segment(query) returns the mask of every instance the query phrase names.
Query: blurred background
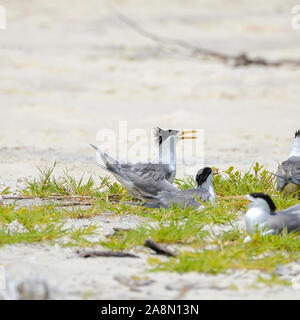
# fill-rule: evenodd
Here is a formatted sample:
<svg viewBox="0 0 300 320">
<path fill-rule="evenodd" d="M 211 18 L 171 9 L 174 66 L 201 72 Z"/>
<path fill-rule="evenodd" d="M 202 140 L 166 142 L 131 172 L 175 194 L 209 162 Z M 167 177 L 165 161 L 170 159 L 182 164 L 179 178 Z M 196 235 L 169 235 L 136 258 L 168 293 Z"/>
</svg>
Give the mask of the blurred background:
<svg viewBox="0 0 300 320">
<path fill-rule="evenodd" d="M 300 59 L 300 30 L 293 29 L 291 23 L 293 16 L 291 12 L 296 3 L 289 0 L 247 0 L 121 0 L 117 1 L 81 0 L 0 0 L 0 4 L 6 8 L 7 28 L 0 32 L 0 186 L 21 186 L 24 180 L 38 174 L 36 166 L 47 167 L 58 161 L 58 170 L 67 167 L 73 175 L 101 173 L 94 163 L 95 154 L 88 144 L 96 142 L 97 131 L 106 127 L 118 131 L 119 120 L 127 121 L 129 130 L 139 128 L 149 130 L 157 126 L 164 128 L 203 128 L 205 133 L 204 164 L 224 169 L 232 165 L 246 171 L 256 160 L 273 170 L 277 169 L 277 162 L 286 159 L 295 130 L 300 127 L 300 66 L 285 64 L 281 66 L 269 66 L 253 64 L 236 66 L 233 61 L 222 61 L 211 56 L 195 55 L 194 46 L 227 55 L 238 55 L 242 53 L 253 59 L 261 57 L 271 62 L 280 59 Z M 166 37 L 186 41 L 182 46 L 159 40 Z M 138 24 L 132 25 L 119 18 L 119 13 Z M 153 35 L 142 33 L 139 27 Z"/>
</svg>

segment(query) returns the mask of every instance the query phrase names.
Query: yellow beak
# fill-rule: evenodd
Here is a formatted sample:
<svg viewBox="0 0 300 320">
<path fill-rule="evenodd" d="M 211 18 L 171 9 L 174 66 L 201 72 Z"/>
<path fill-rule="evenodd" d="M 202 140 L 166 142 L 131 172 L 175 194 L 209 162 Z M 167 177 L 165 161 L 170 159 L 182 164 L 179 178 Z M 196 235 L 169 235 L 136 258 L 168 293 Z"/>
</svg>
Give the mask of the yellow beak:
<svg viewBox="0 0 300 320">
<path fill-rule="evenodd" d="M 195 136 L 184 136 L 187 134 L 191 134 L 198 133 L 198 131 L 194 130 L 183 130 L 178 137 L 178 139 L 184 140 L 187 139 L 196 139 L 199 137 Z"/>
</svg>

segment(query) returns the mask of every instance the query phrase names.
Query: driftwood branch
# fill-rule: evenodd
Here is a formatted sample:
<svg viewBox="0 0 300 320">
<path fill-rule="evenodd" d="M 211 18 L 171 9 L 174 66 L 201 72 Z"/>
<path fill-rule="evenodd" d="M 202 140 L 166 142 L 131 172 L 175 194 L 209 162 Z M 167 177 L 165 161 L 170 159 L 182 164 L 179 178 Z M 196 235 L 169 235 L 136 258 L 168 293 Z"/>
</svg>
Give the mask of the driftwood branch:
<svg viewBox="0 0 300 320">
<path fill-rule="evenodd" d="M 151 239 L 147 239 L 144 243 L 144 247 L 145 246 L 151 249 L 157 253 L 160 254 L 168 256 L 176 257 L 177 255 L 176 253 L 168 249 L 164 246 L 157 243 Z"/>
<path fill-rule="evenodd" d="M 95 257 L 122 257 L 139 258 L 138 256 L 127 252 L 109 251 L 91 250 L 77 250 L 76 252 L 79 256 L 80 257 L 84 258 Z"/>
<path fill-rule="evenodd" d="M 230 54 L 221 53 L 213 50 L 202 48 L 198 46 L 194 45 L 183 40 L 160 36 L 148 31 L 142 27 L 136 22 L 127 16 L 122 13 L 113 6 L 107 1 L 107 6 L 111 13 L 117 17 L 118 19 L 144 37 L 161 44 L 167 46 L 179 47 L 184 49 L 189 50 L 192 56 L 196 57 L 201 56 L 211 58 L 220 62 L 225 63 L 231 64 L 235 66 L 244 66 L 255 65 L 275 67 L 287 65 L 294 66 L 300 66 L 300 60 L 290 59 L 282 59 L 271 61 L 261 57 L 257 58 L 251 58 L 245 53 L 241 53 L 236 55 Z"/>
</svg>

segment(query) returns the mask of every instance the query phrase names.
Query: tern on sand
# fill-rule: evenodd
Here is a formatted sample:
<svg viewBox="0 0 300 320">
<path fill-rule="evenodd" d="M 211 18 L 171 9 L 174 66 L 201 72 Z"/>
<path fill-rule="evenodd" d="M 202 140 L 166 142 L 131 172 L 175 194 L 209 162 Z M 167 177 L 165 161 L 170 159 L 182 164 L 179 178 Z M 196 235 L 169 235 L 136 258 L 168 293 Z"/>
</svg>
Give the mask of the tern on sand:
<svg viewBox="0 0 300 320">
<path fill-rule="evenodd" d="M 100 167 L 114 175 L 117 180 L 127 189 L 130 194 L 139 199 L 147 198 L 157 194 L 160 190 L 175 191 L 178 189 L 172 184 L 174 180 L 176 172 L 176 143 L 181 140 L 188 139 L 195 139 L 195 136 L 185 136 L 185 134 L 196 133 L 195 130 L 184 131 L 176 130 L 163 130 L 157 127 L 155 134 L 159 144 L 159 163 L 136 163 L 136 164 L 120 162 L 112 158 L 93 145 L 90 145 L 95 149 L 96 149 L 104 164 L 105 165 L 97 163 Z"/>
<path fill-rule="evenodd" d="M 277 234 L 282 232 L 286 228 L 288 232 L 300 231 L 300 204 L 297 204 L 286 209 L 280 211 L 276 211 L 276 207 L 272 199 L 267 195 L 263 193 L 252 193 L 242 198 L 249 200 L 248 209 L 245 215 L 246 230 L 252 235 L 256 230 L 262 230 L 262 235 L 271 234 Z M 251 241 L 251 237 L 249 236 L 245 237 L 245 242 Z"/>
<path fill-rule="evenodd" d="M 277 175 L 277 190 L 281 191 L 287 195 L 296 192 L 300 190 L 300 130 L 297 130 L 295 134 L 295 139 L 293 142 L 291 152 L 288 159 L 281 164 L 278 169 Z"/>
<path fill-rule="evenodd" d="M 168 208 L 172 207 L 172 205 L 177 205 L 184 208 L 191 207 L 196 208 L 203 207 L 203 202 L 215 201 L 215 194 L 212 182 L 213 172 L 211 168 L 205 167 L 198 171 L 195 179 L 197 183 L 197 188 L 191 189 L 170 191 L 166 190 L 161 191 L 154 197 L 147 202 L 140 205 L 147 207 L 153 208 L 157 208 L 161 207 Z"/>
</svg>

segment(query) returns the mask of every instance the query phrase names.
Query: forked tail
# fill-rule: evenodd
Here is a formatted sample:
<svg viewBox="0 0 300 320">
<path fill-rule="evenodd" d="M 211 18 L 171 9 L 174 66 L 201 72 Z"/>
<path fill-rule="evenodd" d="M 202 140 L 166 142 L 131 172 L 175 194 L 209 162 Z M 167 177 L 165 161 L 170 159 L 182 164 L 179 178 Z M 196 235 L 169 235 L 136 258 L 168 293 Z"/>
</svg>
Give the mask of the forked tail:
<svg viewBox="0 0 300 320">
<path fill-rule="evenodd" d="M 102 160 L 105 165 L 106 166 L 104 166 L 98 162 L 98 158 L 97 161 L 97 165 L 103 169 L 107 171 L 109 171 L 118 174 L 119 171 L 117 166 L 118 162 L 105 153 L 100 150 L 99 148 L 92 144 L 89 145 L 96 150 L 100 155 Z"/>
</svg>

